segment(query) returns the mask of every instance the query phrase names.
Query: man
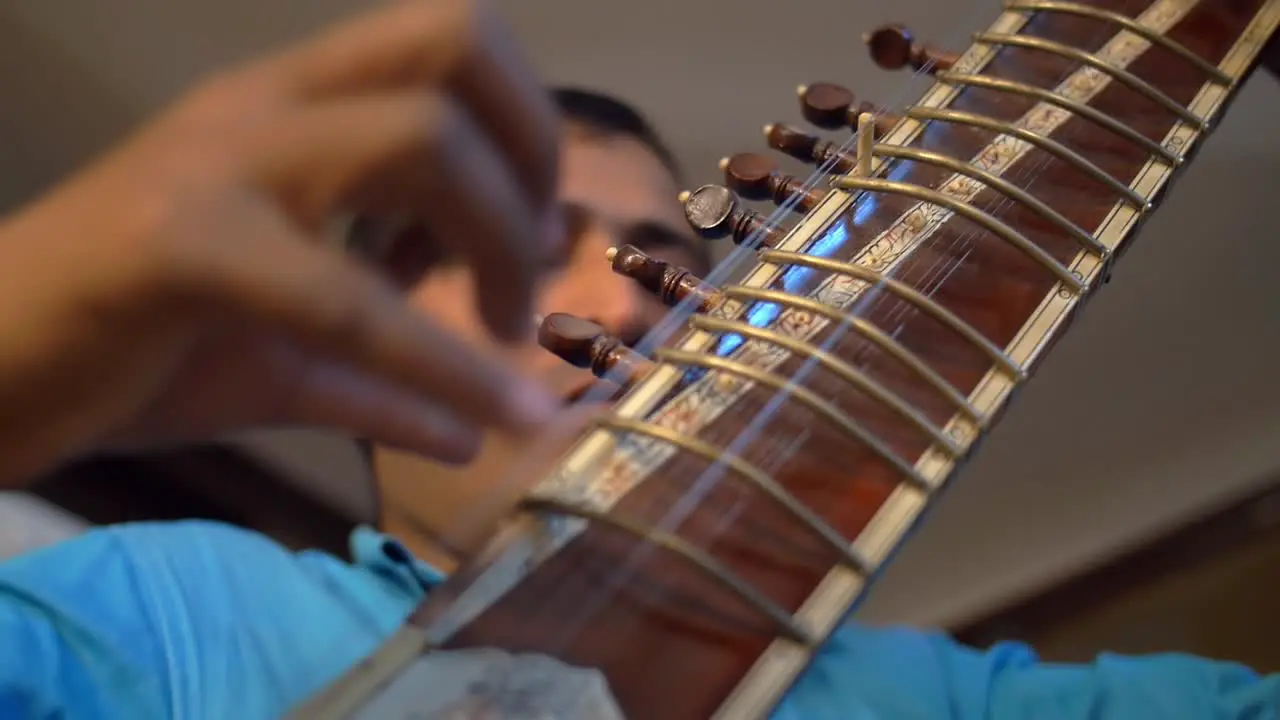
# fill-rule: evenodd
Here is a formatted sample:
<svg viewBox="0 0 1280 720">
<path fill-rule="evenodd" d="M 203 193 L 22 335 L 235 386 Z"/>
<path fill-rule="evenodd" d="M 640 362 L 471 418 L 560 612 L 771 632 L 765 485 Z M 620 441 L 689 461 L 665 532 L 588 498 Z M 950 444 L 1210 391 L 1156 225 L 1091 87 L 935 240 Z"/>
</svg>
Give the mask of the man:
<svg viewBox="0 0 1280 720">
<path fill-rule="evenodd" d="M 411 214 L 453 245 L 433 249 L 470 259 L 480 293 L 478 314 L 495 336 L 517 344 L 526 332 L 542 258 L 567 257 L 549 184 L 557 162 L 541 149 L 558 150 L 553 112 L 484 8 L 457 0 L 401 3 L 218 79 L 83 174 L 0 227 L 0 442 L 3 479 L 13 485 L 68 456 L 106 447 L 198 437 L 262 423 L 323 424 L 446 461 L 465 463 L 477 453 L 485 431 L 521 432 L 553 420 L 559 403 L 511 362 L 522 351 L 457 340 L 420 307 L 413 313 L 379 276 L 319 246 L 321 221 L 353 205 Z M 101 529 L 0 565 L 0 717 L 273 718 L 320 688 L 383 641 L 439 577 L 385 538 L 364 530 L 353 537 L 354 565 L 315 553 L 292 554 L 260 536 L 212 523 L 172 523 Z M 1026 648 L 1006 645 L 984 653 L 957 647 L 941 636 L 848 627 L 825 646 L 777 711 L 781 718 L 998 718 L 1275 717 L 1280 688 L 1241 667 L 1182 657 L 1103 659 L 1089 667 L 1040 666 Z"/>
<path fill-rule="evenodd" d="M 551 93 L 564 121 L 559 198 L 568 221 L 569 239 L 562 256 L 552 260 L 534 303 L 538 313 L 566 312 L 591 319 L 632 345 L 665 315 L 668 309 L 633 281 L 613 273 L 604 253 L 611 247 L 629 243 L 651 255 L 703 275 L 711 268 L 707 244 L 692 234 L 676 199 L 680 188 L 680 172 L 667 148 L 639 112 L 611 97 L 575 89 L 560 89 Z M 458 468 L 430 462 L 414 455 L 379 446 L 374 458 L 381 499 L 381 527 L 407 544 L 419 556 L 449 570 L 458 555 L 472 552 L 491 534 L 493 522 L 523 488 L 514 484 L 510 463 L 520 451 L 509 438 L 492 432 L 474 461 Z M 493 344 L 473 306 L 457 300 L 472 295 L 473 278 L 467 266 L 456 262 L 434 271 L 412 293 L 413 302 L 431 311 L 468 341 L 493 350 Z M 593 377 L 538 347 L 515 351 L 513 361 L 564 397 L 572 397 L 590 385 Z"/>
</svg>

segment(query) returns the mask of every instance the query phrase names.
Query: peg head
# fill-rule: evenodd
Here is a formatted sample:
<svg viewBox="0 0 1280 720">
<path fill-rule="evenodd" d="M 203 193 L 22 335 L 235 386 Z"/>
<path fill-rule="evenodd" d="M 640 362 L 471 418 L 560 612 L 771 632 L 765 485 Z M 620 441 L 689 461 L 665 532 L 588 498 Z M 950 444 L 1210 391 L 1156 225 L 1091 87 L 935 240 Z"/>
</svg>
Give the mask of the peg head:
<svg viewBox="0 0 1280 720">
<path fill-rule="evenodd" d="M 818 137 L 795 128 L 784 124 L 771 124 L 764 127 L 766 139 L 769 146 L 797 158 L 808 159 L 813 158 L 817 146 L 820 141 Z"/>
<path fill-rule="evenodd" d="M 742 208 L 736 195 L 727 187 L 716 185 L 706 185 L 691 193 L 684 204 L 686 219 L 692 229 L 702 237 L 709 239 L 731 237 L 735 243 L 745 242 L 759 232 L 762 236 L 760 243 L 772 246 L 785 235 L 784 231 L 772 225 L 758 213 Z"/>
<path fill-rule="evenodd" d="M 752 200 L 767 200 L 782 205 L 795 201 L 791 209 L 805 213 L 823 199 L 824 193 L 813 188 L 808 188 L 802 179 L 781 172 L 771 157 L 753 153 L 740 153 L 721 161 L 721 167 L 724 172 L 726 185 L 740 196 Z"/>
<path fill-rule="evenodd" d="M 573 365 L 583 368 L 589 368 L 592 364 L 592 347 L 598 339 L 607 334 L 604 328 L 595 322 L 566 313 L 553 313 L 541 318 L 538 324 L 537 337 L 539 345 Z"/>
<path fill-rule="evenodd" d="M 621 339 L 608 333 L 603 326 L 584 318 L 565 313 L 553 313 L 542 318 L 538 328 L 537 337 L 539 344 L 545 349 L 576 367 L 588 369 L 597 377 L 612 376 L 625 389 L 645 376 L 653 369 L 653 363 L 625 345 Z"/>
<path fill-rule="evenodd" d="M 717 185 L 704 185 L 691 193 L 683 200 L 686 218 L 691 227 L 702 237 L 714 239 L 722 237 L 731 231 L 732 219 L 738 208 L 738 200 L 732 191 L 725 187 Z"/>
<path fill-rule="evenodd" d="M 766 127 L 766 135 L 769 146 L 806 163 L 824 164 L 830 161 L 837 172 L 849 172 L 854 166 L 854 157 L 839 145 L 822 139 L 814 135 L 787 125 L 775 124 Z"/>
<path fill-rule="evenodd" d="M 770 178 L 777 172 L 777 166 L 770 157 L 754 153 L 739 153 L 722 160 L 720 166 L 725 175 L 726 185 L 744 198 L 754 200 L 765 200 L 771 196 Z"/>
<path fill-rule="evenodd" d="M 691 297 L 695 298 L 693 304 L 697 312 L 707 312 L 721 301 L 720 293 L 713 287 L 686 269 L 648 255 L 632 245 L 624 245 L 616 249 L 610 263 L 614 271 L 637 282 L 646 290 L 654 295 L 665 305 L 672 307 L 679 305 Z"/>
<path fill-rule="evenodd" d="M 830 83 L 820 82 L 803 86 L 799 96 L 802 115 L 807 121 L 820 128 L 827 129 L 837 129 L 849 126 L 849 111 L 856 99 L 852 91 L 844 87 Z"/>
<path fill-rule="evenodd" d="M 957 54 L 945 52 L 916 41 L 914 34 L 902 24 L 890 24 L 865 34 L 863 39 L 868 48 L 872 60 L 880 67 L 887 70 L 895 70 L 909 66 L 916 70 L 926 70 L 931 73 L 950 69 L 957 62 L 958 58 Z"/>
<path fill-rule="evenodd" d="M 863 39 L 868 48 L 872 60 L 880 67 L 887 70 L 898 70 L 911 64 L 914 48 L 918 47 L 913 33 L 902 24 L 889 24 L 863 35 Z"/>
<path fill-rule="evenodd" d="M 853 91 L 843 86 L 832 83 L 820 82 L 803 86 L 799 96 L 802 116 L 812 125 L 827 130 L 835 130 L 854 127 L 858 116 L 864 113 L 871 113 L 876 117 L 876 134 L 885 135 L 902 119 L 896 114 L 887 112 L 866 101 L 857 101 Z"/>
</svg>

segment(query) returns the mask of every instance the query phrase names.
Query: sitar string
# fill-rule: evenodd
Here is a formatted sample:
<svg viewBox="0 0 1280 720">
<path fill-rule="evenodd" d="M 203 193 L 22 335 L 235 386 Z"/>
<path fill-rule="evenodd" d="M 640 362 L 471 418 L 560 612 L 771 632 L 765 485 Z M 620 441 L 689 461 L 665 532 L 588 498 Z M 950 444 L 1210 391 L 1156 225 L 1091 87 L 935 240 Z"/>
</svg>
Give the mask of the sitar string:
<svg viewBox="0 0 1280 720">
<path fill-rule="evenodd" d="M 952 273 L 964 264 L 973 247 L 974 239 L 986 234 L 971 228 L 958 236 L 952 233 L 948 252 L 939 255 L 923 279 L 924 291 L 931 297 Z M 723 476 L 725 469 L 721 462 L 703 471 L 694 484 L 657 524 L 658 528 L 668 532 L 680 524 Z M 779 408 L 790 392 L 785 389 L 779 391 L 765 408 L 757 413 L 750 424 L 729 444 L 728 451 L 734 453 L 760 433 L 764 424 Z M 1024 180 L 1019 184 L 1025 188 L 1032 186 L 1051 159 L 1046 153 L 1029 153 L 1032 157 L 1019 160 L 1016 164 Z M 602 597 L 611 596 L 636 570 L 637 563 L 646 554 L 638 547 L 632 551 L 630 561 L 616 570 L 609 588 L 600 588 Z M 883 302 L 881 284 L 864 290 L 851 312 L 856 316 L 862 316 L 866 310 Z M 997 195 L 985 204 L 984 211 L 993 216 L 1000 216 L 1015 205 L 1011 198 Z M 794 387 L 812 370 L 816 361 L 812 356 L 806 359 L 790 379 Z M 823 349 L 839 341 L 849 330 L 847 321 L 831 329 Z M 832 170 L 833 162 L 828 162 L 814 172 L 805 184 L 806 189 L 813 187 Z M 890 275 L 919 264 L 919 255 L 914 252 L 908 259 L 891 270 Z M 1078 66 L 1066 66 L 1055 86 L 1079 70 Z M 930 246 L 942 242 L 937 231 L 921 245 Z M 773 226 L 781 213 L 775 213 L 768 220 Z M 842 144 L 843 151 L 857 140 L 851 139 Z M 1095 35 L 1095 42 L 1108 31 L 1101 29 Z M 578 626 L 586 622 L 586 616 L 579 615 Z M 895 335 L 902 329 L 900 325 L 891 329 Z M 783 207 L 789 210 L 793 203 L 788 203 Z M 953 216 L 943 223 L 950 224 Z"/>
<path fill-rule="evenodd" d="M 635 575 L 641 562 L 657 549 L 652 542 L 637 542 L 611 574 L 606 586 L 593 589 L 590 602 L 583 603 L 581 598 L 574 598 L 579 609 L 571 626 L 561 628 L 559 645 L 552 652 L 561 650 L 618 590 Z M 680 525 L 719 483 L 727 469 L 721 460 L 704 469 L 683 494 L 654 525 L 655 529 L 670 533 Z M 758 411 L 746 427 L 724 448 L 727 454 L 738 454 L 745 445 L 753 441 L 767 423 L 793 394 L 789 388 L 799 385 L 817 366 L 816 358 L 811 356 L 788 378 L 789 386 L 773 394 L 762 410 Z M 793 195 L 766 218 L 764 228 L 750 236 L 707 276 L 706 281 L 717 286 L 745 259 L 754 259 L 755 250 L 760 246 L 767 230 L 781 226 L 783 218 L 790 217 L 804 192 Z M 663 322 L 635 346 L 640 353 L 648 355 L 685 323 L 696 308 L 694 298 L 687 298 L 668 313 Z M 837 163 L 834 157 L 816 167 L 802 185 L 804 191 L 815 189 L 820 183 L 828 182 Z M 883 292 L 883 279 L 863 290 L 850 313 L 855 316 Z M 903 83 L 890 107 L 900 107 L 908 101 L 913 90 L 911 82 L 931 70 L 927 67 L 914 72 L 908 82 Z M 827 350 L 846 335 L 849 322 L 847 318 L 829 333 L 820 349 Z M 875 203 L 874 193 L 862 193 L 857 196 L 844 213 L 856 213 L 859 204 Z M 840 145 L 841 152 L 847 151 L 857 142 L 853 134 Z M 925 91 L 915 90 L 913 94 L 918 98 Z M 600 388 L 601 395 L 608 391 Z"/>
</svg>

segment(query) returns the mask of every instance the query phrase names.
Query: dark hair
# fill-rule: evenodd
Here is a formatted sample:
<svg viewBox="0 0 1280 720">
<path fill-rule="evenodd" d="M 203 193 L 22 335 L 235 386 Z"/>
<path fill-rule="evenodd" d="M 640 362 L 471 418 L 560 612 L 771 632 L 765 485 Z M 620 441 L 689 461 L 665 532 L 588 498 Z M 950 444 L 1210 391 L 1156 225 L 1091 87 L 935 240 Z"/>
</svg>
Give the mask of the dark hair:
<svg viewBox="0 0 1280 720">
<path fill-rule="evenodd" d="M 551 90 L 552 97 L 563 118 L 590 132 L 606 135 L 625 136 L 640 142 L 652 152 L 672 174 L 678 182 L 682 179 L 681 169 L 667 146 L 647 119 L 632 106 L 614 97 L 594 91 L 570 87 L 559 87 Z"/>
</svg>

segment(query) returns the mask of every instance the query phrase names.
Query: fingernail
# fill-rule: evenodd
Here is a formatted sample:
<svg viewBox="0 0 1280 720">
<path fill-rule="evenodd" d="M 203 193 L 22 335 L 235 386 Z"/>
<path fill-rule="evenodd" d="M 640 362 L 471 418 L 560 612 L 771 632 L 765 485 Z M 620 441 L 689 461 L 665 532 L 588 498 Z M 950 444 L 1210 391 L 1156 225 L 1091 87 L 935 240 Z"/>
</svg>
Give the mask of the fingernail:
<svg viewBox="0 0 1280 720">
<path fill-rule="evenodd" d="M 560 409 L 561 402 L 555 395 L 538 383 L 525 380 L 517 385 L 510 401 L 509 407 L 512 422 L 521 428 L 535 428 L 543 426 L 552 420 Z"/>
</svg>

